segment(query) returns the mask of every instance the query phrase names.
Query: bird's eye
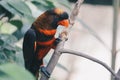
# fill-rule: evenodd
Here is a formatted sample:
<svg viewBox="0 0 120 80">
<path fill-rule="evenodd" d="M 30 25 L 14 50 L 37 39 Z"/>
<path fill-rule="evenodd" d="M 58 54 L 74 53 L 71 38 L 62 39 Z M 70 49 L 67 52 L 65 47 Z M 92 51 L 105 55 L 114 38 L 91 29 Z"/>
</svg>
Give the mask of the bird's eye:
<svg viewBox="0 0 120 80">
<path fill-rule="evenodd" d="M 61 14 L 59 18 L 61 19 L 59 20 L 68 19 L 69 16 L 68 16 L 67 12 L 63 12 L 65 13 Z"/>
</svg>

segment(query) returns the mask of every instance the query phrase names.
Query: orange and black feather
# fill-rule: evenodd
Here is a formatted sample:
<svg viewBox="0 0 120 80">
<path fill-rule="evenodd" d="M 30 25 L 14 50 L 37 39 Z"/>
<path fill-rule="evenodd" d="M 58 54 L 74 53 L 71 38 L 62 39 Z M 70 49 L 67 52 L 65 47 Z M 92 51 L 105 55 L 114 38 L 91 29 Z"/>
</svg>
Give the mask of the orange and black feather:
<svg viewBox="0 0 120 80">
<path fill-rule="evenodd" d="M 26 69 L 30 71 L 33 75 L 37 75 L 36 74 L 39 69 L 40 65 L 44 64 L 43 63 L 43 59 L 47 53 L 48 53 L 51 48 L 55 48 L 56 44 L 55 43 L 56 40 L 54 36 L 56 32 L 56 30 L 59 24 L 63 25 L 67 27 L 68 27 L 68 21 L 66 24 L 65 20 L 68 19 L 68 14 L 62 10 L 57 8 L 49 10 L 48 10 L 39 16 L 34 22 L 31 27 L 26 33 L 24 37 L 23 46 L 23 52 L 25 64 Z"/>
</svg>

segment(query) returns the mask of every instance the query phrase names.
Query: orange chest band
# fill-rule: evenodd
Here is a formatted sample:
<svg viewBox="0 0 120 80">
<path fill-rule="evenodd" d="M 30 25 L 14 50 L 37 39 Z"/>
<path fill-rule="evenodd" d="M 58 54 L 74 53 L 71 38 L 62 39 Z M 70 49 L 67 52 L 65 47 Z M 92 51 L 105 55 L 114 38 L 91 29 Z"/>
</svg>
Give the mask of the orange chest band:
<svg viewBox="0 0 120 80">
<path fill-rule="evenodd" d="M 49 46 L 54 43 L 55 39 L 55 38 L 52 39 L 48 41 L 42 42 L 37 42 L 37 45 L 40 45 Z"/>
<path fill-rule="evenodd" d="M 50 36 L 55 35 L 56 31 L 56 29 L 50 30 L 42 29 L 38 29 L 39 32 L 45 34 L 45 35 L 49 35 Z"/>
</svg>

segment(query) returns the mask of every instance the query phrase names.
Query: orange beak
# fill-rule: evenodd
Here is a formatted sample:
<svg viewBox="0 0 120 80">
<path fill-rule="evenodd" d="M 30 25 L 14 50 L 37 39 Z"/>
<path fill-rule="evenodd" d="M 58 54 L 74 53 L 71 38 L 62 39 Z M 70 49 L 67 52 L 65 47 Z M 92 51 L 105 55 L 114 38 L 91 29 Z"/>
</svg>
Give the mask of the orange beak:
<svg viewBox="0 0 120 80">
<path fill-rule="evenodd" d="M 69 26 L 69 20 L 67 19 L 63 20 L 62 20 L 58 22 L 58 25 L 61 25 L 67 27 Z"/>
</svg>

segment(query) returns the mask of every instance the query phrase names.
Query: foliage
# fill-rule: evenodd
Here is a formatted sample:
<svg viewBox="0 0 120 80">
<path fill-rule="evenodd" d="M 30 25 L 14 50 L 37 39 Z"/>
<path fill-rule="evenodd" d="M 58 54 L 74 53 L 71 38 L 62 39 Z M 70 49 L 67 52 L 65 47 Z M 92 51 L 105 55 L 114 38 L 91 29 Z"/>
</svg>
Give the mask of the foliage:
<svg viewBox="0 0 120 80">
<path fill-rule="evenodd" d="M 35 19 L 33 16 L 32 10 L 34 10 L 30 7 L 32 3 L 38 10 L 43 11 L 52 8 L 62 6 L 60 5 L 67 7 L 69 10 L 70 8 L 68 1 L 64 0 L 64 1 L 65 3 L 62 2 L 63 0 L 61 1 L 57 0 L 0 0 L 0 80 L 34 80 L 34 78 L 27 72 L 23 69 L 23 68 L 16 66 L 19 65 L 23 66 L 24 62 L 23 61 L 22 49 L 16 45 L 17 42 L 22 39 L 24 34 L 24 29 L 27 27 L 24 25 L 29 24 L 30 26 Z M 11 64 L 12 63 L 16 63 L 18 65 Z M 8 63 L 10 64 L 6 64 L 7 63 Z M 20 45 L 22 45 L 21 43 Z"/>
<path fill-rule="evenodd" d="M 68 9 L 72 9 L 71 8 L 68 1 L 66 0 L 46 0 L 42 1 L 36 0 L 32 0 L 30 1 L 40 9 L 43 10 L 50 9 L 56 7 L 64 6 L 68 8 Z"/>
<path fill-rule="evenodd" d="M 21 64 L 22 60 L 23 59 L 19 57 L 17 60 L 17 58 L 19 54 L 23 54 L 21 53 L 21 49 L 15 45 L 15 42 L 17 42 L 17 38 L 15 36 L 7 34 L 0 34 L 0 64 L 6 63 L 9 62 L 17 62 L 15 63 Z"/>
<path fill-rule="evenodd" d="M 7 64 L 5 64 L 0 66 L 0 80 L 35 80 L 35 78 L 27 71 L 23 68 L 18 66 L 18 65 L 11 63 Z"/>
</svg>

